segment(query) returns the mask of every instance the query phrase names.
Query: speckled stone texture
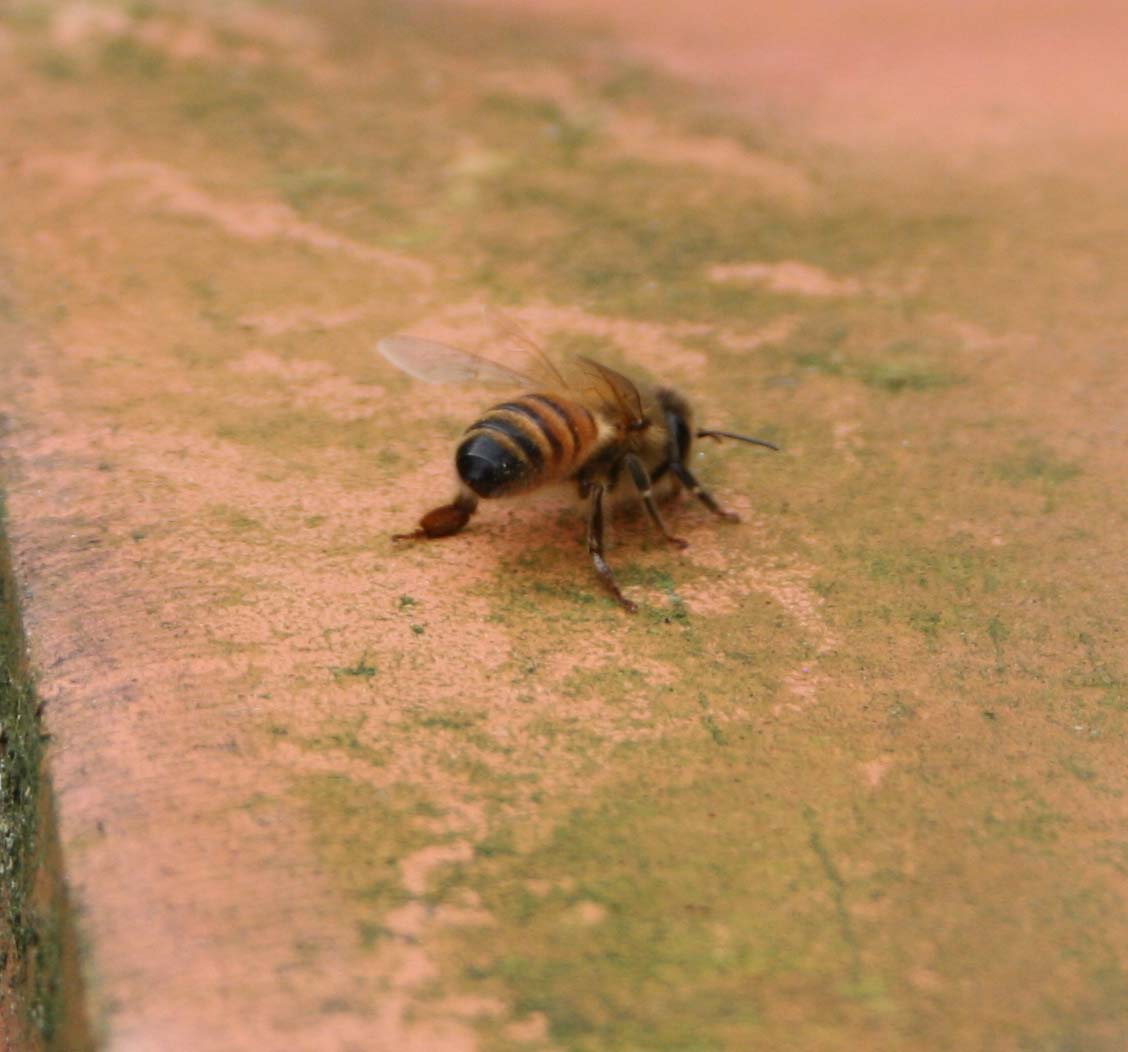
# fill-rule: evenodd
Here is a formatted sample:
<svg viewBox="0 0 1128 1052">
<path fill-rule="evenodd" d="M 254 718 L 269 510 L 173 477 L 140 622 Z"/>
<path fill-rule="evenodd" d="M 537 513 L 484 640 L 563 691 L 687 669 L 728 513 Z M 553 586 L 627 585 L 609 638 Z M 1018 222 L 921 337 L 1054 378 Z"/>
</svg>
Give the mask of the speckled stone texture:
<svg viewBox="0 0 1128 1052">
<path fill-rule="evenodd" d="M 0 259 L 4 272 L 3 461 L 11 547 L 45 733 L 61 860 L 73 912 L 89 1033 L 111 1052 L 665 1052 L 1122 1049 L 1128 1033 L 1125 568 L 1128 255 L 1124 18 L 1120 5 L 855 3 L 743 4 L 370 4 L 334 0 L 320 5 L 24 3 L 0 11 Z M 588 354 L 678 386 L 709 424 L 775 440 L 782 454 L 706 444 L 692 467 L 744 521 L 731 527 L 684 499 L 666 512 L 687 550 L 664 546 L 642 517 L 618 514 L 608 554 L 639 614 L 626 616 L 600 588 L 583 547 L 584 519 L 565 495 L 486 504 L 461 536 L 411 547 L 390 540 L 451 494 L 456 438 L 497 392 L 417 385 L 374 353 L 380 336 L 407 329 L 512 362 L 515 353 L 482 306 L 501 307 L 553 355 Z"/>
</svg>

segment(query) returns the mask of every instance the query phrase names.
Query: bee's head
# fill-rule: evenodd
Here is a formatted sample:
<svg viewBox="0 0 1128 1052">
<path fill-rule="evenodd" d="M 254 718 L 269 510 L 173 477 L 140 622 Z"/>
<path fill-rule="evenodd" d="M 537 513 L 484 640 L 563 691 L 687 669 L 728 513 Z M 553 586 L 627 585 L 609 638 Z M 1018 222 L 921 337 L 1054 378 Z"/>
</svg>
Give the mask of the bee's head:
<svg viewBox="0 0 1128 1052">
<path fill-rule="evenodd" d="M 684 464 L 687 460 L 693 439 L 707 437 L 717 441 L 727 438 L 753 445 L 757 445 L 778 451 L 778 446 L 765 440 L 730 432 L 710 429 L 695 429 L 692 410 L 687 400 L 680 394 L 670 389 L 660 389 L 657 393 L 657 398 L 665 418 L 675 435 L 680 459 Z"/>
<path fill-rule="evenodd" d="M 687 460 L 694 436 L 693 425 L 693 411 L 687 399 L 679 393 L 669 388 L 661 388 L 655 393 L 667 426 L 671 427 L 675 436 L 680 458 L 683 462 Z"/>
</svg>

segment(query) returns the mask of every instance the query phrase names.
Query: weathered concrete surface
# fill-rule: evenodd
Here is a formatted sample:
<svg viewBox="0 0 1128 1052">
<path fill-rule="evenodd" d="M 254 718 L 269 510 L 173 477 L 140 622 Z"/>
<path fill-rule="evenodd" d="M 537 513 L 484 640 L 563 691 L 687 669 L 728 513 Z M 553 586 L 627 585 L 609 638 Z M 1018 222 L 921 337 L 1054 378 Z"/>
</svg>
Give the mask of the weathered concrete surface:
<svg viewBox="0 0 1128 1052">
<path fill-rule="evenodd" d="M 1023 135 L 984 136 L 963 121 L 958 164 L 902 135 L 937 109 L 935 85 L 876 143 L 864 118 L 828 144 L 826 111 L 787 79 L 727 77 L 723 53 L 754 53 L 761 23 L 719 14 L 710 42 L 726 106 L 637 63 L 616 41 L 469 12 L 334 2 L 307 16 L 268 6 L 207 9 L 105 4 L 15 7 L 0 22 L 0 186 L 9 319 L 18 332 L 3 380 L 11 541 L 46 728 L 65 874 L 77 913 L 90 1028 L 112 1050 L 361 1049 L 1122 1049 L 1128 1024 L 1124 687 L 1128 246 L 1122 108 L 1068 105 L 1062 120 L 1011 121 Z M 547 344 L 629 361 L 692 392 L 709 420 L 778 439 L 784 456 L 708 450 L 699 470 L 746 518 L 725 530 L 688 505 L 675 514 L 692 547 L 673 554 L 633 522 L 619 528 L 613 555 L 642 614 L 625 618 L 591 581 L 575 516 L 556 503 L 485 510 L 465 537 L 405 552 L 388 539 L 449 490 L 449 444 L 488 394 L 421 391 L 372 354 L 377 337 L 410 324 L 486 348 L 479 304 L 500 302 Z M 619 29 L 677 66 L 685 4 Z M 1047 47 L 1048 69 L 1101 69 L 1111 15 L 1069 22 L 1093 47 L 1089 66 Z M 967 37 L 1006 56 L 1010 8 L 976 16 Z M 880 43 L 892 22 L 841 3 L 834 21 Z M 790 40 L 833 40 L 816 20 L 785 27 Z"/>
</svg>

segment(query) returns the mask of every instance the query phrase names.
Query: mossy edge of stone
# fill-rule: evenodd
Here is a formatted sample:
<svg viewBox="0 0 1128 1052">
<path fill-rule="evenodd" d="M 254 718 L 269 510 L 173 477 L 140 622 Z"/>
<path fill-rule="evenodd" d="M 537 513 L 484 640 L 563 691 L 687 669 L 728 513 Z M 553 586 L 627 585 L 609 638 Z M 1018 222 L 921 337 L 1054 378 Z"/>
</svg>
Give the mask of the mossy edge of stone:
<svg viewBox="0 0 1128 1052">
<path fill-rule="evenodd" d="M 86 1017 L 74 921 L 63 877 L 53 798 L 44 767 L 43 746 L 46 739 L 40 724 L 38 704 L 28 665 L 15 579 L 7 539 L 7 508 L 0 490 L 0 837 L 3 843 L 0 866 L 0 997 L 5 1003 L 0 1023 L 13 1029 L 7 1038 L 31 1052 L 91 1052 L 96 1047 Z"/>
</svg>

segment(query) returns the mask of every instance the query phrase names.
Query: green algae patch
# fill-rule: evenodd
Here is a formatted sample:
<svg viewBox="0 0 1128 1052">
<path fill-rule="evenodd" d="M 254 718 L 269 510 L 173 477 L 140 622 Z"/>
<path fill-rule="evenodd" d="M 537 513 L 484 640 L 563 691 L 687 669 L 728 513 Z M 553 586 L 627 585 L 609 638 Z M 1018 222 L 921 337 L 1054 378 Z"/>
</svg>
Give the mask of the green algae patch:
<svg viewBox="0 0 1128 1052">
<path fill-rule="evenodd" d="M 476 935 L 474 950 L 459 948 L 448 967 L 465 960 L 463 981 L 478 989 L 505 993 L 517 1019 L 535 1012 L 546 1017 L 551 1040 L 571 1049 L 730 1049 L 775 1033 L 773 1022 L 785 1011 L 811 1017 L 812 1031 L 839 1015 L 884 1014 L 883 981 L 860 964 L 856 933 L 844 915 L 843 897 L 860 893 L 845 886 L 819 833 L 811 833 L 814 810 L 805 807 L 788 771 L 797 757 L 773 753 L 771 775 L 754 723 L 728 725 L 728 748 L 671 741 L 627 748 L 615 767 L 621 774 L 586 803 L 561 817 L 533 850 L 496 852 L 480 859 L 467 880 L 500 923 Z M 486 1026 L 487 1048 L 508 1048 L 500 1031 Z"/>
<path fill-rule="evenodd" d="M 1030 439 L 1022 442 L 1015 451 L 997 462 L 995 472 L 1000 479 L 1013 484 L 1038 483 L 1048 488 L 1073 480 L 1083 472 L 1079 463 L 1061 457 L 1037 440 Z"/>
<path fill-rule="evenodd" d="M 360 943 L 367 948 L 373 946 L 387 932 L 382 922 L 390 910 L 411 900 L 411 894 L 403 885 L 400 862 L 413 851 L 436 842 L 435 834 L 428 832 L 421 821 L 435 813 L 425 794 L 411 786 L 377 788 L 340 774 L 307 775 L 296 782 L 292 791 L 305 815 L 318 857 L 350 912 L 355 915 Z"/>
<path fill-rule="evenodd" d="M 307 751 L 322 754 L 339 753 L 349 758 L 374 767 L 384 767 L 389 758 L 386 750 L 377 748 L 365 741 L 362 733 L 367 719 L 363 715 L 354 719 L 337 719 L 328 721 L 320 733 L 308 736 L 290 735 L 286 729 L 271 732 L 279 736 L 287 737 L 290 742 Z"/>
<path fill-rule="evenodd" d="M 498 921 L 466 941 L 447 937 L 446 976 L 463 988 L 506 998 L 516 1021 L 537 1013 L 546 1020 L 551 1041 L 569 1049 L 740 1049 L 752 1042 L 847 1049 L 864 1032 L 868 1048 L 893 1050 L 912 1043 L 932 1048 L 957 1033 L 973 1041 L 979 995 L 965 983 L 967 962 L 975 959 L 990 989 L 1016 968 L 1059 977 L 1088 991 L 1081 999 L 1045 1000 L 1039 991 L 1012 991 L 1013 1003 L 990 1009 L 995 1027 L 1032 1047 L 1063 1028 L 1087 1046 L 1111 1049 L 1106 1022 L 1121 1013 L 1128 984 L 1111 934 L 1100 934 L 1084 920 L 1116 900 L 1110 885 L 1089 884 L 1083 894 L 1054 862 L 1056 848 L 1078 818 L 1052 808 L 1034 786 L 978 759 L 958 772 L 944 773 L 952 754 L 917 757 L 886 794 L 848 777 L 839 734 L 791 734 L 760 719 L 728 722 L 723 743 L 679 738 L 622 747 L 589 799 L 573 808 L 555 804 L 555 821 L 531 838 L 520 822 L 498 824 L 473 866 L 459 876 Z M 510 1049 L 505 1024 L 481 1025 L 485 1049 Z M 940 794 L 967 811 L 963 822 L 942 815 L 928 802 Z M 1037 920 L 1015 908 L 1031 894 L 1043 901 Z M 970 915 L 956 901 L 979 903 Z M 854 714 L 855 734 L 867 717 Z M 992 919 L 984 930 L 973 917 Z"/>
<path fill-rule="evenodd" d="M 335 666 L 330 669 L 335 678 L 353 678 L 370 679 L 376 676 L 379 670 L 375 665 L 371 664 L 366 656 L 362 656 L 354 664 L 346 666 Z"/>
</svg>

